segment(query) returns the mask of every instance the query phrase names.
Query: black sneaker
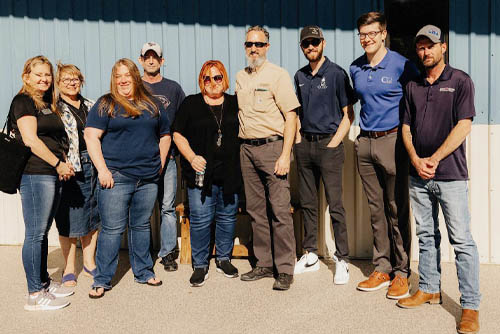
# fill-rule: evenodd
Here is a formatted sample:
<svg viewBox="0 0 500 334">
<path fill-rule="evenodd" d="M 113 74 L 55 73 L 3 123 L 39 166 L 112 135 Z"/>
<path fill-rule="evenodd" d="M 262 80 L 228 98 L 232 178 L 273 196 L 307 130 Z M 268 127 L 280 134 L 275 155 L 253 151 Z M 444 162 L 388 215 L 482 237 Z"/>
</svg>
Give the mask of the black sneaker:
<svg viewBox="0 0 500 334">
<path fill-rule="evenodd" d="M 230 278 L 234 278 L 238 277 L 238 269 L 232 265 L 232 263 L 228 260 L 224 260 L 220 261 L 216 260 L 215 263 L 216 261 L 217 272 L 222 273 L 227 277 Z"/>
<path fill-rule="evenodd" d="M 160 262 L 160 263 L 164 265 L 164 270 L 167 271 L 176 271 L 178 268 L 178 264 L 175 262 L 174 253 L 172 252 L 164 256 Z"/>
<path fill-rule="evenodd" d="M 251 271 L 244 274 L 242 274 L 241 279 L 243 281 L 255 281 L 264 278 L 269 277 L 273 277 L 273 272 L 272 267 L 256 267 L 251 270 Z"/>
<path fill-rule="evenodd" d="M 191 286 L 196 287 L 203 286 L 205 282 L 208 278 L 208 267 L 206 268 L 195 268 L 193 273 L 190 279 L 190 282 Z"/>
<path fill-rule="evenodd" d="M 288 290 L 293 282 L 293 275 L 291 275 L 284 273 L 279 273 L 279 274 L 275 281 L 273 285 L 273 290 Z"/>
</svg>

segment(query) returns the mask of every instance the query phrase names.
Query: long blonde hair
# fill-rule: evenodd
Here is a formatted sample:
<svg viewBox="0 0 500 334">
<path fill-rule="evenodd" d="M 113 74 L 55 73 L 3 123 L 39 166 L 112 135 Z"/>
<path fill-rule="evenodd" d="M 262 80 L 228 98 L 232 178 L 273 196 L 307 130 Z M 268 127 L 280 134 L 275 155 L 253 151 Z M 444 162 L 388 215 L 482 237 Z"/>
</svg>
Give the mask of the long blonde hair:
<svg viewBox="0 0 500 334">
<path fill-rule="evenodd" d="M 44 56 L 40 55 L 35 57 L 29 58 L 25 63 L 23 69 L 22 75 L 23 85 L 18 94 L 26 94 L 34 101 L 35 107 L 39 110 L 49 107 L 52 111 L 58 115 L 60 115 L 56 107 L 56 93 L 54 87 L 54 74 L 53 67 L 49 60 Z M 31 72 L 34 66 L 40 64 L 48 64 L 52 78 L 51 84 L 49 88 L 46 92 L 41 92 L 34 88 L 29 85 L 25 79 Z M 46 102 L 46 100 L 50 100 L 50 102 Z"/>
<path fill-rule="evenodd" d="M 147 110 L 156 117 L 159 112 L 159 110 L 151 94 L 144 86 L 139 70 L 133 61 L 126 58 L 122 58 L 115 63 L 112 69 L 110 87 L 110 93 L 103 96 L 99 108 L 99 112 L 103 114 L 107 113 L 111 117 L 115 117 L 115 106 L 122 106 L 127 116 L 134 117 L 142 115 L 142 110 Z M 115 77 L 119 66 L 123 65 L 127 67 L 131 76 L 133 83 L 132 99 L 133 103 L 123 96 L 118 93 Z"/>
</svg>

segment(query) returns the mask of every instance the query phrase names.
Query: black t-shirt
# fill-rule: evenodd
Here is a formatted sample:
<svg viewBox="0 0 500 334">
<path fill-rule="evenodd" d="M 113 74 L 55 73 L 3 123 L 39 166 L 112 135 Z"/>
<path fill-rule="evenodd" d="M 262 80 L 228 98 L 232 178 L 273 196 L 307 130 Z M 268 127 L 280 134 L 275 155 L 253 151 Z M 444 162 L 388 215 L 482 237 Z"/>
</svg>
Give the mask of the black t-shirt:
<svg viewBox="0 0 500 334">
<path fill-rule="evenodd" d="M 61 99 L 62 103 L 65 103 L 74 117 L 76 121 L 78 133 L 79 145 L 79 151 L 81 152 L 87 150 L 86 143 L 84 139 L 84 131 L 87 117 L 88 113 L 88 109 L 84 102 L 83 98 L 80 98 L 80 108 L 78 109 L 73 106 L 65 101 Z"/>
<path fill-rule="evenodd" d="M 223 185 L 225 175 L 223 166 L 224 156 L 224 151 L 222 150 L 222 146 L 218 146 L 216 145 L 218 138 L 218 130 L 213 139 L 214 144 L 215 142 L 214 161 L 214 170 L 213 183 L 219 185 Z M 223 113 L 222 103 L 221 105 L 208 106 L 214 116 L 214 122 L 215 120 L 218 128 L 222 121 Z"/>
<path fill-rule="evenodd" d="M 10 121 L 9 127 L 14 133 L 17 139 L 22 139 L 17 123 L 17 120 L 24 116 L 34 116 L 37 120 L 37 136 L 48 148 L 59 159 L 63 160 L 67 149 L 67 138 L 63 122 L 60 117 L 48 108 L 41 110 L 37 110 L 33 100 L 28 96 L 24 94 L 17 94 L 14 98 L 11 104 L 9 113 Z M 56 169 L 34 154 L 32 154 L 29 159 L 25 168 L 24 173 L 29 174 L 57 175 Z"/>
</svg>

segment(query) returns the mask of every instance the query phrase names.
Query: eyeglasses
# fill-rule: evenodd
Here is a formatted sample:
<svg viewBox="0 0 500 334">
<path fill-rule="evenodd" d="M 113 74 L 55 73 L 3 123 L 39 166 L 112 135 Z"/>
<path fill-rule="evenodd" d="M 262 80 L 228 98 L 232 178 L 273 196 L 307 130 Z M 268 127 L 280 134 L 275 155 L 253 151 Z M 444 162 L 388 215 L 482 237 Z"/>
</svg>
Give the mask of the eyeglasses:
<svg viewBox="0 0 500 334">
<path fill-rule="evenodd" d="M 223 78 L 223 76 L 221 75 L 216 75 L 212 77 L 208 76 L 204 76 L 203 79 L 204 83 L 207 84 L 211 82 L 213 80 L 215 83 L 220 84 L 222 82 Z"/>
<path fill-rule="evenodd" d="M 311 44 L 313 47 L 317 47 L 321 42 L 321 39 L 313 38 L 312 39 L 308 39 L 304 40 L 300 43 L 301 47 L 305 49 L 309 47 Z"/>
<path fill-rule="evenodd" d="M 244 44 L 246 48 L 250 48 L 255 45 L 256 48 L 260 48 L 264 47 L 268 45 L 268 43 L 262 42 L 252 42 L 246 41 Z"/>
<path fill-rule="evenodd" d="M 375 38 L 378 34 L 382 32 L 383 31 L 370 31 L 372 32 L 364 33 L 358 33 L 359 39 L 362 40 L 366 39 L 367 36 L 371 39 Z"/>
<path fill-rule="evenodd" d="M 71 78 L 66 78 L 61 80 L 65 85 L 69 85 L 70 83 L 75 84 L 76 84 L 80 83 L 80 79 L 79 78 L 75 78 L 69 79 Z"/>
</svg>

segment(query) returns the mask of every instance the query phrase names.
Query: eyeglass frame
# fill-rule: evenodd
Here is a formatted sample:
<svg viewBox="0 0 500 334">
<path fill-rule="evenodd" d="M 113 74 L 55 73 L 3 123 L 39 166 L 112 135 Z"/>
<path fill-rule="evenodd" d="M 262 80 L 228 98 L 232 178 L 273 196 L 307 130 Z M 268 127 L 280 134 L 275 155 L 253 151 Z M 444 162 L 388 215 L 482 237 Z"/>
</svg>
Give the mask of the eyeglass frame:
<svg viewBox="0 0 500 334">
<path fill-rule="evenodd" d="M 81 82 L 80 78 L 65 78 L 60 80 L 64 85 L 68 85 L 72 83 L 76 84 L 77 83 L 81 83 Z"/>
<path fill-rule="evenodd" d="M 214 77 L 207 75 L 203 76 L 203 81 L 205 84 L 209 82 L 215 82 L 217 84 L 221 84 L 223 82 L 224 76 L 221 74 L 220 74 L 213 76 Z M 216 77 L 220 77 L 220 80 L 216 79 Z"/>
<path fill-rule="evenodd" d="M 365 40 L 367 36 L 368 37 L 373 40 L 379 33 L 382 33 L 387 30 L 381 30 L 377 31 L 371 31 L 367 33 L 359 33 L 356 35 L 358 35 L 360 40 Z M 372 35 L 374 36 L 371 36 Z"/>
</svg>

